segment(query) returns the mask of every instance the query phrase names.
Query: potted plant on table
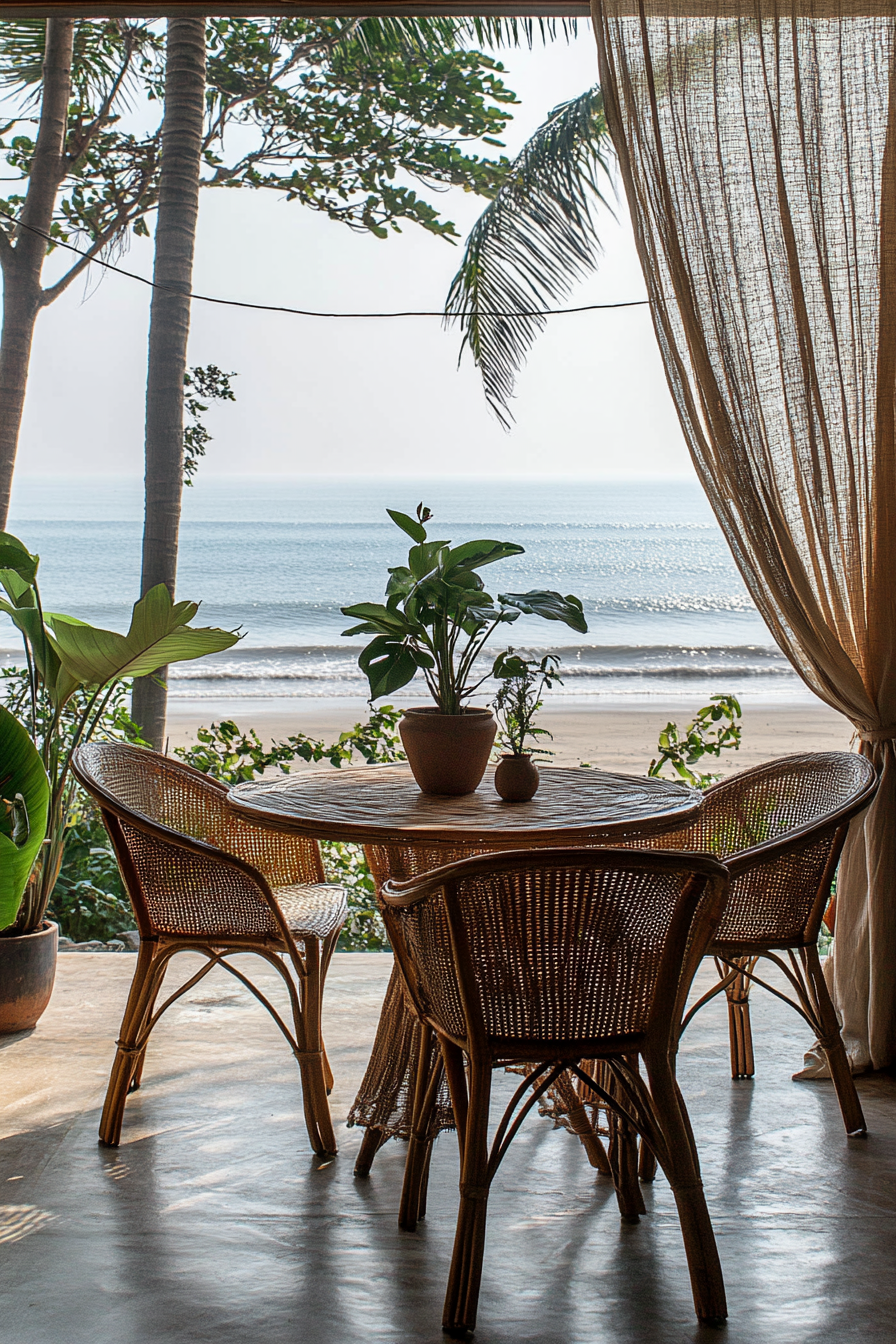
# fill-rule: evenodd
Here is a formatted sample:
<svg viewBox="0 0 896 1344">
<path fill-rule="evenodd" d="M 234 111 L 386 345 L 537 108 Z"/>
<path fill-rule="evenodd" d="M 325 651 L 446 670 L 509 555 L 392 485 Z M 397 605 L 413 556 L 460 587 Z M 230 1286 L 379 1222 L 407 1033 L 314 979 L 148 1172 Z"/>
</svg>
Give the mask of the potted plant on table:
<svg viewBox="0 0 896 1344">
<path fill-rule="evenodd" d="M 498 740 L 504 752 L 496 769 L 494 780 L 496 790 L 506 802 L 528 801 L 536 794 L 539 784 L 539 773 L 532 756 L 550 756 L 552 752 L 536 745 L 534 739 L 551 736 L 548 730 L 534 726 L 534 718 L 542 706 L 542 693 L 563 682 L 558 674 L 559 658 L 549 653 L 540 660 L 522 658 L 511 648 L 498 655 L 491 673 L 501 684 L 493 702 L 498 721 Z"/>
<path fill-rule="evenodd" d="M 23 637 L 28 677 L 28 692 L 16 718 L 5 711 L 0 718 L 0 795 L 7 803 L 5 825 L 0 822 L 0 852 L 4 863 L 16 858 L 16 874 L 28 862 L 21 887 L 0 878 L 0 1033 L 31 1028 L 47 1004 L 53 983 L 58 929 L 45 917 L 62 862 L 69 815 L 75 784 L 69 768 L 75 748 L 96 733 L 118 682 L 150 674 L 167 665 L 231 647 L 239 638 L 236 632 L 190 626 L 199 604 L 173 601 L 165 585 L 156 586 L 134 605 L 129 631 L 124 635 L 92 626 L 73 617 L 44 611 L 37 581 L 38 559 L 13 535 L 0 532 L 0 610 L 9 616 Z M 33 794 L 29 795 L 9 767 L 13 751 L 26 760 Z M 46 807 L 41 803 L 35 759 L 47 784 Z M 33 756 L 21 748 L 22 734 L 33 744 Z M 35 950 L 40 941 L 46 950 L 37 958 Z"/>
<path fill-rule="evenodd" d="M 484 773 L 497 729 L 492 710 L 467 703 L 490 673 L 476 677 L 476 662 L 487 641 L 499 625 L 515 622 L 523 613 L 560 621 L 582 634 L 588 631 L 580 599 L 545 590 L 489 595 L 478 571 L 488 565 L 525 552 L 515 543 L 479 539 L 454 546 L 448 540 L 430 540 L 425 526 L 434 515 L 420 503 L 414 518 L 395 510 L 386 510 L 394 523 L 412 539 L 407 565 L 390 568 L 384 603 L 360 603 L 342 609 L 343 614 L 361 622 L 343 632 L 344 636 L 374 635 L 357 660 L 368 680 L 371 700 L 393 694 L 422 672 L 435 704 L 406 710 L 398 728 L 414 776 L 423 793 L 461 795 L 474 792 Z"/>
</svg>

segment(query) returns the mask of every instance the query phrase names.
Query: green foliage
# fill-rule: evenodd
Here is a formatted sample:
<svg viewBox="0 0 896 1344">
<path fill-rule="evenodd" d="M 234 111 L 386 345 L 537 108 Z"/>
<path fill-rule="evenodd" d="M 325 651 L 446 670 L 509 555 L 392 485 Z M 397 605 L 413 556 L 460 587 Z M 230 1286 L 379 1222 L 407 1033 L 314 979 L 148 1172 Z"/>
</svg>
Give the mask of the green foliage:
<svg viewBox="0 0 896 1344">
<path fill-rule="evenodd" d="M 300 733 L 265 747 L 255 731 L 242 732 L 233 721 L 225 721 L 198 729 L 196 743 L 188 747 L 175 747 L 174 754 L 191 766 L 229 785 L 234 785 L 252 779 L 270 767 L 277 766 L 286 774 L 294 761 L 318 762 L 327 761 L 336 768 L 351 762 L 357 753 L 367 764 L 384 764 L 404 759 L 397 730 L 401 713 L 389 704 L 371 712 L 368 722 L 355 724 L 330 745 Z"/>
<path fill-rule="evenodd" d="M 187 370 L 183 377 L 186 394 L 184 400 L 184 413 L 189 419 L 184 428 L 184 485 L 191 487 L 201 458 L 205 456 L 207 444 L 212 441 L 212 436 L 205 427 L 202 418 L 209 408 L 208 402 L 214 401 L 237 400 L 230 384 L 235 373 L 225 374 L 215 364 L 204 366 L 196 366 Z"/>
<path fill-rule="evenodd" d="M 11 924 L 16 918 L 30 874 L 45 838 L 50 797 L 49 783 L 44 765 L 25 728 L 9 710 L 0 705 L 0 930 Z"/>
<path fill-rule="evenodd" d="M 60 925 L 60 933 L 76 942 L 95 940 L 106 942 L 123 932 L 135 928 L 134 913 L 120 877 L 117 861 L 99 811 L 78 787 L 74 792 L 68 811 L 63 858 L 48 913 Z"/>
<path fill-rule="evenodd" d="M 497 601 L 485 591 L 479 568 L 525 552 L 518 544 L 487 540 L 470 541 L 453 548 L 449 540 L 429 540 L 425 525 L 434 515 L 421 502 L 414 518 L 395 510 L 387 510 L 394 523 L 415 542 L 408 552 L 408 565 L 390 568 L 384 603 L 361 603 L 341 609 L 344 615 L 361 621 L 343 632 L 344 637 L 367 634 L 375 636 L 358 657 L 359 666 L 368 679 L 372 701 L 406 686 L 421 669 L 438 709 L 445 714 L 462 714 L 464 703 L 486 678 L 469 685 L 475 662 L 486 641 L 499 624 L 514 622 L 523 612 L 557 620 L 582 633 L 588 630 L 579 598 L 550 591 L 533 591 L 523 594 L 499 594 Z"/>
<path fill-rule="evenodd" d="M 446 317 L 460 323 L 463 334 L 461 353 L 468 347 L 482 375 L 486 398 L 505 428 L 512 419 L 508 407 L 518 369 L 547 320 L 538 310 L 549 310 L 568 297 L 575 281 L 595 269 L 601 249 L 593 217 L 594 205 L 607 202 L 601 184 L 610 183 L 613 154 L 600 88 L 596 87 L 553 110 L 508 169 L 501 187 L 470 231 L 460 268 L 453 279 L 446 303 Z"/>
<path fill-rule="evenodd" d="M 41 926 L 63 859 L 67 818 L 75 787 L 69 770 L 74 749 L 97 733 L 123 679 L 151 674 L 171 662 L 189 660 L 233 646 L 239 636 L 234 632 L 189 626 L 199 607 L 190 601 L 174 603 L 164 584 L 152 589 L 134 605 L 128 634 L 101 629 L 66 615 L 44 612 L 37 580 L 39 557 L 31 554 L 17 537 L 0 532 L 0 587 L 6 596 L 0 599 L 0 610 L 8 615 L 23 636 L 28 679 L 8 706 L 30 731 L 50 781 L 50 803 L 45 842 L 31 876 L 13 931 L 25 933 Z"/>
<path fill-rule="evenodd" d="M 670 766 L 683 781 L 693 787 L 706 789 L 720 777 L 691 769 L 705 755 L 719 757 L 724 749 L 738 749 L 741 741 L 741 728 L 738 722 L 742 714 L 738 700 L 733 695 L 714 695 L 709 704 L 700 709 L 683 733 L 673 721 L 660 734 L 656 758 L 651 761 L 648 771 L 649 777 L 662 777 L 663 768 Z"/>
<path fill-rule="evenodd" d="M 375 883 L 360 846 L 335 842 L 324 842 L 321 847 L 324 864 L 328 880 L 337 882 L 346 889 L 348 900 L 348 919 L 340 935 L 337 951 L 379 952 L 388 950 L 389 946 L 384 923 L 377 905 Z"/>
<path fill-rule="evenodd" d="M 549 654 L 540 659 L 523 659 L 511 647 L 497 656 L 491 675 L 502 683 L 492 704 L 499 722 L 498 741 L 505 751 L 515 755 L 529 755 L 549 756 L 553 754 L 549 749 L 539 747 L 534 739 L 552 736 L 547 730 L 532 726 L 535 716 L 541 708 L 543 692 L 563 683 L 558 673 L 559 657 Z M 527 741 L 530 737 L 534 741 L 527 747 Z"/>
<path fill-rule="evenodd" d="M 119 874 L 116 859 L 98 810 L 78 786 L 72 783 L 67 802 L 60 867 L 47 913 L 59 924 L 61 934 L 78 942 L 93 939 L 105 941 L 134 926 L 133 914 Z M 130 682 L 117 682 L 92 736 L 97 740 L 124 740 L 146 746 L 127 710 Z M 0 674 L 4 704 L 20 719 L 29 716 L 31 700 L 30 676 L 27 669 L 4 668 Z M 76 691 L 60 714 L 55 730 L 63 750 L 68 750 L 76 736 L 90 694 L 82 688 Z M 52 722 L 52 711 L 46 699 L 38 701 L 38 739 L 46 737 Z"/>
<path fill-rule="evenodd" d="M 209 18 L 207 26 L 208 64 L 202 186 L 274 190 L 354 229 L 384 237 L 406 220 L 447 239 L 458 238 L 454 225 L 410 185 L 395 180 L 400 173 L 439 192 L 451 184 L 490 198 L 499 190 L 509 163 L 465 152 L 471 140 L 498 145 L 516 97 L 503 83 L 501 63 L 467 45 L 469 37 L 514 39 L 518 30 L 505 22 L 439 18 L 335 19 L 289 18 Z M 65 163 L 51 234 L 59 241 L 86 242 L 93 256 L 123 242 L 129 231 L 146 236 L 148 219 L 158 203 L 162 119 L 145 131 L 126 130 L 121 116 L 139 103 L 141 111 L 163 100 L 165 49 L 163 33 L 150 23 L 84 18 L 77 23 Z M 0 151 L 21 187 L 0 200 L 0 211 L 13 221 L 22 213 L 34 151 L 34 111 L 40 97 L 46 20 L 23 19 L 0 22 L 0 82 L 14 102 L 13 117 L 2 130 Z M 50 292 L 54 298 L 85 265 L 79 260 Z M 13 222 L 0 226 L 13 243 Z"/>
</svg>

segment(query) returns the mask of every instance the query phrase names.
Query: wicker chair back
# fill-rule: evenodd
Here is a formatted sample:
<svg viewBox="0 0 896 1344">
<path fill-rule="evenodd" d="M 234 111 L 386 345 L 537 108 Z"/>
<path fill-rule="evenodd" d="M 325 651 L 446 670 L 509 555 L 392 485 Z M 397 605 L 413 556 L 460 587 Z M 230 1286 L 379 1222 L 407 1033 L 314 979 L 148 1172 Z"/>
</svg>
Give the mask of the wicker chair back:
<svg viewBox="0 0 896 1344">
<path fill-rule="evenodd" d="M 717 942 L 746 946 L 785 946 L 816 942 L 835 864 L 850 820 L 870 803 L 877 785 L 875 768 L 866 758 L 853 752 L 799 754 L 776 760 L 729 778 L 707 790 L 705 808 L 690 826 L 654 841 L 659 848 L 710 852 L 725 862 L 731 873 L 731 893 L 717 936 Z"/>
<path fill-rule="evenodd" d="M 507 853 L 463 860 L 409 883 L 387 883 L 383 890 L 386 920 L 420 1014 L 438 1031 L 468 1051 L 485 1042 L 509 1058 L 543 1057 L 547 1042 L 581 1058 L 595 1042 L 631 1038 L 633 1044 L 659 1032 L 664 1039 L 675 1032 L 689 984 L 719 920 L 727 892 L 727 876 L 722 865 L 710 858 L 617 850 L 550 850 Z"/>
<path fill-rule="evenodd" d="M 143 937 L 156 933 L 278 939 L 281 933 L 265 889 L 320 883 L 325 880 L 317 842 L 256 828 L 226 807 L 226 787 L 184 764 L 145 749 L 121 743 L 91 743 L 78 749 L 74 766 L 77 779 L 101 807 L 116 850 Z M 236 861 L 222 864 L 222 854 Z"/>
</svg>

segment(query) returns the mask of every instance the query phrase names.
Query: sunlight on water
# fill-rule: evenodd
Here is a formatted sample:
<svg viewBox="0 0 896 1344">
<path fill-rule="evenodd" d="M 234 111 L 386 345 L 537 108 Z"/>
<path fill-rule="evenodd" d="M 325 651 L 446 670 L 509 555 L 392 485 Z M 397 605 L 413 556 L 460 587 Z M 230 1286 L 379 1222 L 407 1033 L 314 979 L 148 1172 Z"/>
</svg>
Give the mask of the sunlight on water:
<svg viewBox="0 0 896 1344">
<path fill-rule="evenodd" d="M 407 543 L 385 514 L 387 505 L 411 512 L 421 498 L 435 511 L 429 535 L 458 542 L 477 537 L 507 538 L 525 547 L 526 553 L 482 573 L 492 593 L 547 587 L 581 596 L 590 627 L 587 636 L 574 635 L 561 625 L 524 617 L 499 641 L 536 650 L 556 649 L 564 662 L 566 695 L 690 694 L 708 687 L 776 698 L 808 695 L 773 642 L 747 593 L 708 505 L 696 482 L 521 482 L 209 478 L 185 493 L 178 583 L 180 596 L 202 599 L 201 623 L 241 628 L 245 637 L 239 648 L 200 663 L 172 669 L 171 694 L 194 697 L 327 696 L 364 694 L 365 683 L 356 666 L 357 647 L 340 639 L 347 622 L 338 609 L 352 602 L 381 599 L 388 567 L 404 562 Z M 125 628 L 138 586 L 142 524 L 139 480 L 17 480 L 10 528 L 42 556 L 41 577 L 46 605 L 113 628 Z M 7 622 L 0 629 L 2 647 L 14 648 L 15 634 Z"/>
</svg>

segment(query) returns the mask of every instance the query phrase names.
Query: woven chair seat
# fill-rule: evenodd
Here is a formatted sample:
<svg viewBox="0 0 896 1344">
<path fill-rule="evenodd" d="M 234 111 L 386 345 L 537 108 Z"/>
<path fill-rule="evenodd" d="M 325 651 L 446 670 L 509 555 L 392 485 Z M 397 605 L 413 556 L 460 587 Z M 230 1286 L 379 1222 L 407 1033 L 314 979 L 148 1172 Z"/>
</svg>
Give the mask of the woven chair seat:
<svg viewBox="0 0 896 1344">
<path fill-rule="evenodd" d="M 322 940 L 339 931 L 347 918 L 347 902 L 345 890 L 336 884 L 297 884 L 274 889 L 273 893 L 291 931 L 297 938 L 314 937 Z"/>
</svg>

